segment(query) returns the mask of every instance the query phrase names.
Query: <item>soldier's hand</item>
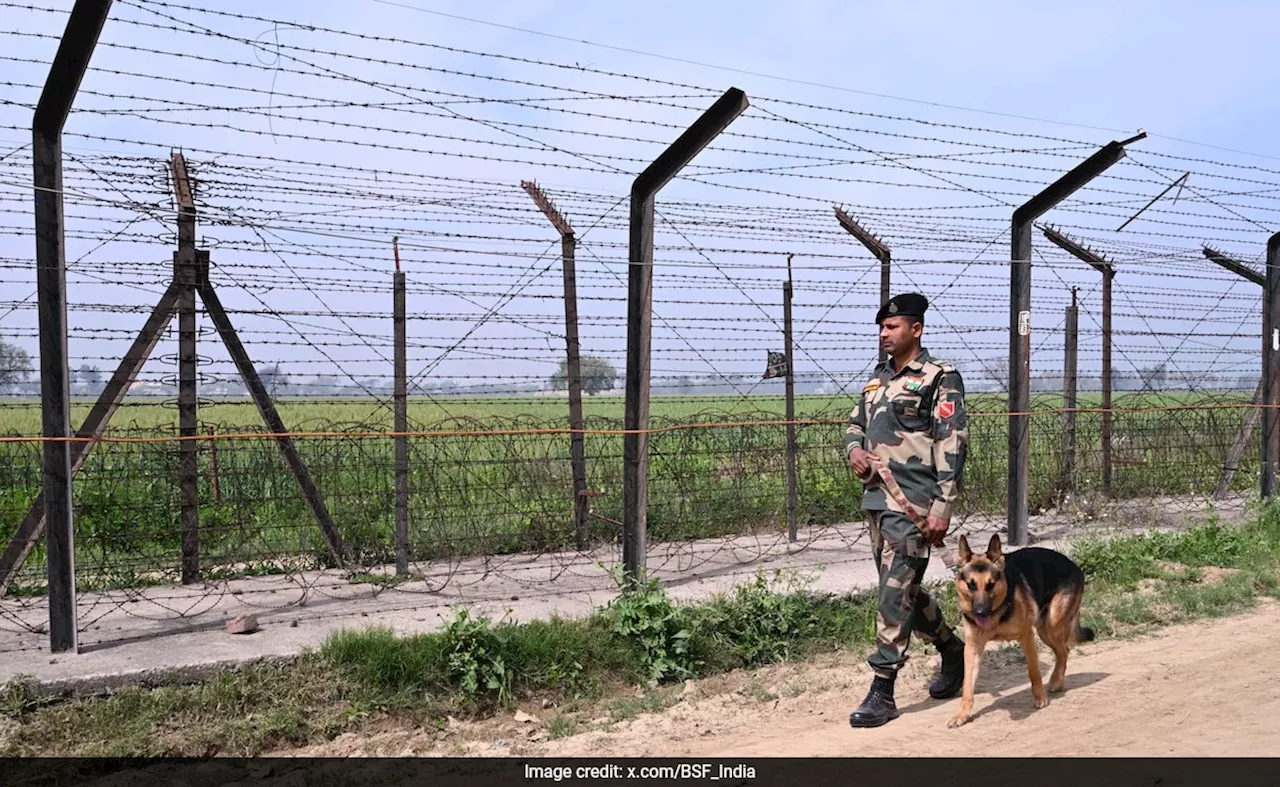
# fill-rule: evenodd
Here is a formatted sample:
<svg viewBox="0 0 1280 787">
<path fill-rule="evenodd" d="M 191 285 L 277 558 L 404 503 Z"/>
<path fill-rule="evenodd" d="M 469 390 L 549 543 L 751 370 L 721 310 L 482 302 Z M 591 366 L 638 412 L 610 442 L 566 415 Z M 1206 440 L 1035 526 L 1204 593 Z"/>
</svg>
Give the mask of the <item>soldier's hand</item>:
<svg viewBox="0 0 1280 787">
<path fill-rule="evenodd" d="M 850 465 L 859 478 L 868 478 L 871 474 L 871 458 L 869 453 L 859 446 L 854 446 L 850 454 Z"/>
<path fill-rule="evenodd" d="M 932 546 L 937 546 L 941 544 L 949 528 L 949 524 L 948 520 L 933 516 L 929 516 L 926 521 L 924 532 L 925 541 Z"/>
</svg>

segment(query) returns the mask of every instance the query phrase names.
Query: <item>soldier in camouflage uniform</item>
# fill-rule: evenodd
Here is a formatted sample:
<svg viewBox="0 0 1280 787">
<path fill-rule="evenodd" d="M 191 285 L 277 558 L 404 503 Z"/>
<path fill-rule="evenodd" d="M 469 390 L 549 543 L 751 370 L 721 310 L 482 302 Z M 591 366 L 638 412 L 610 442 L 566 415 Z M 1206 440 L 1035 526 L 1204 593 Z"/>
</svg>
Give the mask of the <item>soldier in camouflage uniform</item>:
<svg viewBox="0 0 1280 787">
<path fill-rule="evenodd" d="M 963 642 L 945 621 L 937 604 L 921 586 L 931 547 L 940 544 L 949 527 L 968 443 L 963 383 L 959 372 L 947 362 L 931 356 L 920 344 L 927 299 L 917 294 L 902 294 L 884 303 L 876 317 L 887 361 L 878 365 L 851 414 L 845 438 L 850 465 L 864 484 L 863 509 L 867 511 L 872 549 L 879 568 L 879 601 L 876 650 L 868 660 L 874 674 L 872 686 L 862 705 L 849 715 L 853 727 L 877 727 L 899 716 L 893 697 L 896 674 L 905 663 L 911 632 L 935 646 L 942 655 L 941 673 L 929 685 L 930 695 L 940 700 L 956 695 L 963 683 Z M 873 459 L 888 468 L 922 525 L 914 523 L 894 495 L 887 493 L 871 463 Z"/>
</svg>

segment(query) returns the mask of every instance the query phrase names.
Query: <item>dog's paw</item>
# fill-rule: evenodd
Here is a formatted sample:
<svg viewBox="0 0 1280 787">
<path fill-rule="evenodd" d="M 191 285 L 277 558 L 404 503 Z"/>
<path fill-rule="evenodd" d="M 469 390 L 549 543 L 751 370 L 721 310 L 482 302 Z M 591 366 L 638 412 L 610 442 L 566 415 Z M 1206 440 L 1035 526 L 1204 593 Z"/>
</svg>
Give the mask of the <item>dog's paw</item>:
<svg viewBox="0 0 1280 787">
<path fill-rule="evenodd" d="M 1047 691 L 1052 694 L 1061 693 L 1064 689 L 1064 681 L 1060 681 L 1056 683 L 1050 683 L 1047 687 Z"/>
<path fill-rule="evenodd" d="M 950 718 L 947 723 L 948 728 L 954 728 L 962 726 L 972 720 L 971 717 L 968 713 L 961 712 Z"/>
<path fill-rule="evenodd" d="M 1049 700 L 1048 695 L 1042 695 L 1033 697 L 1033 701 L 1035 709 L 1041 709 L 1049 705 Z"/>
</svg>

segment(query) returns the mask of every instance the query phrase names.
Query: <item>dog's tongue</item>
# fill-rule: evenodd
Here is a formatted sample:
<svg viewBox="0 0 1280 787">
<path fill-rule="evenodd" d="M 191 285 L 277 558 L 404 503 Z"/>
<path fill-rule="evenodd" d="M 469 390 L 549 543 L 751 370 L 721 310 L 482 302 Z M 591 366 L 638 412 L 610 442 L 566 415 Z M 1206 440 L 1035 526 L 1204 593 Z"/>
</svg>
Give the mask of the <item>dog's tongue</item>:
<svg viewBox="0 0 1280 787">
<path fill-rule="evenodd" d="M 990 624 L 990 616 L 975 616 L 974 620 L 977 624 L 977 625 L 983 629 L 987 629 Z"/>
</svg>

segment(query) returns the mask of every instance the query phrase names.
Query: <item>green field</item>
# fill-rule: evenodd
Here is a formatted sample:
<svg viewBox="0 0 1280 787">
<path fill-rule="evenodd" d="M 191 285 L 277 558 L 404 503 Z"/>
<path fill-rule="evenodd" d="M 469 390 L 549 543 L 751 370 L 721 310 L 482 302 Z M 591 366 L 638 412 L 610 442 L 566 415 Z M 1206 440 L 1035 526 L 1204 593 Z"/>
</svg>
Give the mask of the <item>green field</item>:
<svg viewBox="0 0 1280 787">
<path fill-rule="evenodd" d="M 528 397 L 426 398 L 410 397 L 408 404 L 410 423 L 434 425 L 443 422 L 477 419 L 490 424 L 493 419 L 520 417 L 542 422 L 563 421 L 567 427 L 568 405 L 564 397 Z M 278 412 L 291 431 L 302 431 L 308 427 L 338 425 L 348 428 L 358 425 L 389 431 L 394 423 L 390 397 L 380 401 L 369 398 L 292 398 L 277 399 Z M 654 397 L 650 415 L 656 418 L 681 419 L 704 412 L 784 415 L 785 403 L 782 396 L 754 396 L 746 397 L 711 396 L 701 397 Z M 177 406 L 158 404 L 148 400 L 127 399 L 112 419 L 110 433 L 123 434 L 136 430 L 178 429 Z M 228 428 L 259 427 L 263 421 L 249 398 L 232 400 L 220 399 L 200 406 L 200 421 Z M 40 435 L 41 415 L 38 401 L 0 403 L 0 434 Z M 847 396 L 797 396 L 796 410 L 799 417 L 822 415 L 846 418 L 855 400 Z M 622 395 L 584 396 L 584 416 L 622 421 L 624 404 Z M 82 399 L 73 402 L 72 423 L 81 424 L 94 402 Z"/>
<path fill-rule="evenodd" d="M 410 543 L 414 560 L 574 548 L 569 437 L 564 434 L 414 436 L 410 441 Z M 780 530 L 786 523 L 785 427 L 737 425 L 658 432 L 650 436 L 648 536 L 652 542 Z M 98 444 L 76 480 L 77 568 L 81 589 L 174 581 L 181 556 L 176 442 Z M 208 578 L 330 565 L 326 546 L 273 441 L 254 438 L 200 443 L 200 563 Z M 393 561 L 394 441 L 351 434 L 391 429 L 391 410 L 371 400 L 282 400 L 280 416 L 294 432 L 339 432 L 344 436 L 301 437 L 296 442 L 357 566 L 373 566 Z M 1131 498 L 1211 492 L 1246 410 L 1223 404 L 1247 402 L 1248 392 L 1233 394 L 1128 394 L 1112 402 L 1117 410 L 1192 406 L 1196 409 L 1116 413 L 1113 417 L 1114 452 L 1113 496 Z M 859 488 L 843 461 L 843 424 L 853 403 L 848 397 L 808 396 L 797 398 L 797 419 L 828 422 L 797 427 L 798 516 L 801 527 L 847 521 L 858 516 Z M 561 430 L 567 426 L 567 403 L 558 397 L 414 400 L 410 406 L 411 431 Z M 1006 504 L 1007 418 L 1002 397 L 975 393 L 969 397 L 971 444 L 960 511 L 1002 513 Z M 650 427 L 782 419 L 782 397 L 654 397 Z M 590 433 L 585 438 L 589 487 L 604 494 L 594 500 L 591 537 L 597 543 L 620 538 L 622 436 Z M 4 443 L 0 445 L 0 535 L 7 540 L 40 490 L 40 452 L 38 443 Z M 1052 506 L 1062 495 L 1066 419 L 1049 411 L 1031 417 L 1031 507 Z M 1095 495 L 1101 484 L 1101 418 L 1093 412 L 1077 415 L 1077 459 L 1072 481 L 1078 496 Z M 108 436 L 153 437 L 176 434 L 177 410 L 159 404 L 125 401 Z M 201 406 L 201 423 L 221 434 L 263 432 L 261 420 L 247 400 Z M 589 431 L 621 429 L 622 397 L 590 397 L 585 404 Z M 39 408 L 9 404 L 0 409 L 0 435 L 38 435 Z M 38 592 L 43 585 L 42 555 L 34 551 L 16 592 Z M 1251 489 L 1257 472 L 1257 451 L 1250 447 L 1233 487 Z M 1061 408 L 1061 396 L 1035 395 L 1032 410 Z M 76 403 L 72 421 L 79 423 L 90 403 Z M 1082 396 L 1079 407 L 1098 407 L 1098 397 Z"/>
</svg>

